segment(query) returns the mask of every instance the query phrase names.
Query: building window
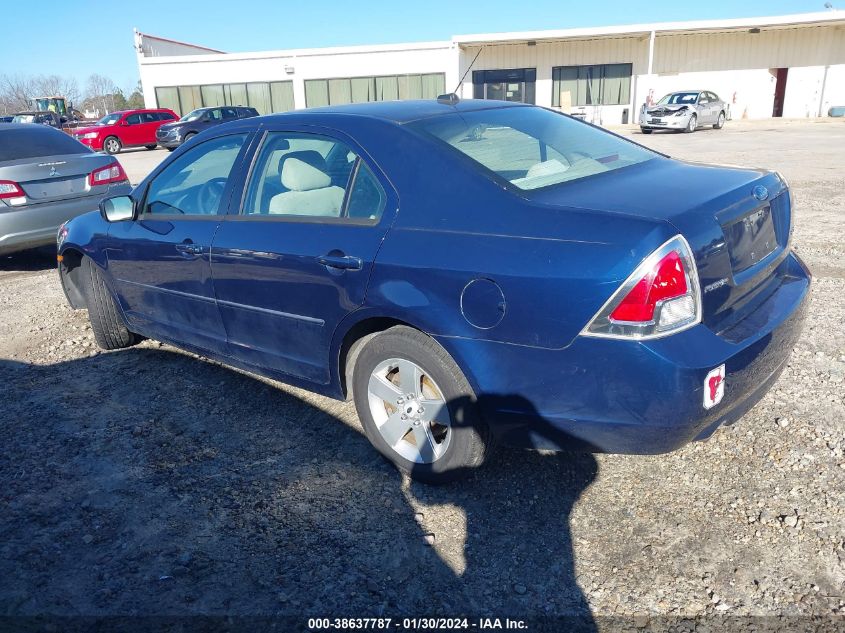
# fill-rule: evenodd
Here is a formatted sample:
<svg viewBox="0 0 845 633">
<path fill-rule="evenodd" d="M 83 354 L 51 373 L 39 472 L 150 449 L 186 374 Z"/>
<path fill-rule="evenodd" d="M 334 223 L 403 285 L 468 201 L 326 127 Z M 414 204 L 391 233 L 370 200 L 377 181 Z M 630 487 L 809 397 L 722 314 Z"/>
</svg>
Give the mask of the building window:
<svg viewBox="0 0 845 633">
<path fill-rule="evenodd" d="M 597 105 L 622 105 L 630 103 L 630 87 L 632 71 L 632 64 L 608 64 L 604 65 L 570 66 L 552 68 L 553 88 L 552 105 L 556 107 L 568 104 L 574 106 Z"/>
<path fill-rule="evenodd" d="M 440 73 L 381 76 L 305 80 L 306 107 L 314 107 L 378 101 L 414 99 L 433 99 L 445 92 L 445 75 Z"/>
<path fill-rule="evenodd" d="M 168 108 L 182 115 L 200 107 L 217 106 L 247 106 L 255 108 L 261 115 L 277 112 L 285 112 L 294 109 L 293 87 L 291 81 L 279 82 L 256 82 L 237 84 L 219 84 L 169 87 L 159 87 L 155 89 L 158 108 Z"/>
<path fill-rule="evenodd" d="M 536 68 L 524 68 L 522 69 L 506 69 L 473 71 L 473 99 L 493 99 L 534 104 L 535 100 Z"/>
</svg>

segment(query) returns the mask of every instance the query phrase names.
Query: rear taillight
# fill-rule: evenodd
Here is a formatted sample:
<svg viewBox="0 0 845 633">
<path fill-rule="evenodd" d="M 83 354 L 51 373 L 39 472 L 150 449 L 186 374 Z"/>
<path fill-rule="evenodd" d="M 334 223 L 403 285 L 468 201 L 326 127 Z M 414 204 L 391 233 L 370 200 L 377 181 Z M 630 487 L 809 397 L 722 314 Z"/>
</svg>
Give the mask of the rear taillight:
<svg viewBox="0 0 845 633">
<path fill-rule="evenodd" d="M 19 184 L 13 181 L 4 180 L 0 180 L 0 199 L 4 199 L 20 197 L 25 195 Z"/>
<path fill-rule="evenodd" d="M 127 177 L 122 167 L 119 163 L 115 162 L 100 168 L 96 169 L 89 174 L 88 181 L 90 186 L 96 186 L 125 181 Z"/>
<path fill-rule="evenodd" d="M 701 301 L 697 272 L 691 250 L 685 239 L 679 235 L 666 242 L 643 261 L 599 311 L 581 334 L 593 336 L 640 339 L 654 338 L 687 329 L 701 321 Z"/>
</svg>

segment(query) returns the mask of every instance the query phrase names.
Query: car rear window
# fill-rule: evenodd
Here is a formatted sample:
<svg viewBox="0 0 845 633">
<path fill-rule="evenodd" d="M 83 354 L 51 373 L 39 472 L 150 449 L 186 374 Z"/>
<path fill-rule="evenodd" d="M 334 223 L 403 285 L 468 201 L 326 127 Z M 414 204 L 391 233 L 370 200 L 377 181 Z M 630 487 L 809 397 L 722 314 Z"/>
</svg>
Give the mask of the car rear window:
<svg viewBox="0 0 845 633">
<path fill-rule="evenodd" d="M 522 190 L 531 190 L 554 185 L 617 169 L 649 160 L 657 156 L 654 152 L 595 127 L 575 120 L 559 113 L 539 107 L 505 107 L 455 113 L 412 122 L 408 126 L 443 143 L 450 148 L 466 156 L 486 172 Z"/>
<path fill-rule="evenodd" d="M 63 132 L 45 126 L 34 124 L 29 124 L 25 127 L 6 129 L 0 128 L 0 161 L 25 159 L 56 155 L 92 153 L 90 149 Z"/>
</svg>

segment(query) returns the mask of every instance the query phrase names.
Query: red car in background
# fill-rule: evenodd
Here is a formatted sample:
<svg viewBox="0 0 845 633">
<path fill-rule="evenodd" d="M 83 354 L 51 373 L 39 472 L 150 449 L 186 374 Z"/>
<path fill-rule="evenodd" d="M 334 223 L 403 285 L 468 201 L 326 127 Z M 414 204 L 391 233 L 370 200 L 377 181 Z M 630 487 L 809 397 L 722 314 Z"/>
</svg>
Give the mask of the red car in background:
<svg viewBox="0 0 845 633">
<path fill-rule="evenodd" d="M 75 129 L 72 136 L 93 150 L 114 154 L 119 153 L 124 147 L 132 147 L 143 146 L 151 150 L 157 146 L 156 131 L 163 124 L 174 121 L 180 118 L 170 109 L 137 109 L 114 112 L 103 117 L 94 125 Z"/>
</svg>

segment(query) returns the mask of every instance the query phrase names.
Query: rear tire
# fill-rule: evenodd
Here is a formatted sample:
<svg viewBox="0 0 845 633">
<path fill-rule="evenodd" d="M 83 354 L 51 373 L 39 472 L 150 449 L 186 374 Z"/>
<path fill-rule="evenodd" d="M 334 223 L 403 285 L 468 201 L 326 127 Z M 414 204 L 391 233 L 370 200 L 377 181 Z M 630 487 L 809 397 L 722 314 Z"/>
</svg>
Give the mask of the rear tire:
<svg viewBox="0 0 845 633">
<path fill-rule="evenodd" d="M 152 144 L 150 145 L 145 145 L 145 148 L 148 150 L 155 150 L 157 146 L 157 144 Z"/>
<path fill-rule="evenodd" d="M 641 128 L 641 132 L 644 134 L 650 134 L 654 131 L 652 129 L 648 128 Z"/>
<path fill-rule="evenodd" d="M 724 112 L 720 112 L 716 125 L 715 123 L 713 126 L 714 129 L 721 129 L 724 127 L 725 121 L 725 114 Z"/>
<path fill-rule="evenodd" d="M 355 405 L 367 438 L 385 458 L 414 479 L 431 484 L 441 484 L 461 478 L 482 465 L 489 453 L 492 444 L 489 429 L 480 418 L 474 393 L 459 367 L 444 349 L 430 337 L 409 327 L 396 326 L 376 335 L 365 344 L 356 360 L 352 380 L 352 388 Z M 417 437 L 428 439 L 419 443 Z"/>
<path fill-rule="evenodd" d="M 140 338 L 125 327 L 114 299 L 105 284 L 102 273 L 89 257 L 83 257 L 81 264 L 84 280 L 86 284 L 86 300 L 89 318 L 96 341 L 99 347 L 105 350 L 111 350 L 129 347 L 139 342 Z"/>
<path fill-rule="evenodd" d="M 687 126 L 684 130 L 685 133 L 692 133 L 696 131 L 697 125 L 697 115 L 693 114 L 690 119 Z"/>
<path fill-rule="evenodd" d="M 119 153 L 121 151 L 122 147 L 121 141 L 115 136 L 109 136 L 104 140 L 103 145 L 103 149 L 106 153 L 111 155 Z"/>
</svg>

